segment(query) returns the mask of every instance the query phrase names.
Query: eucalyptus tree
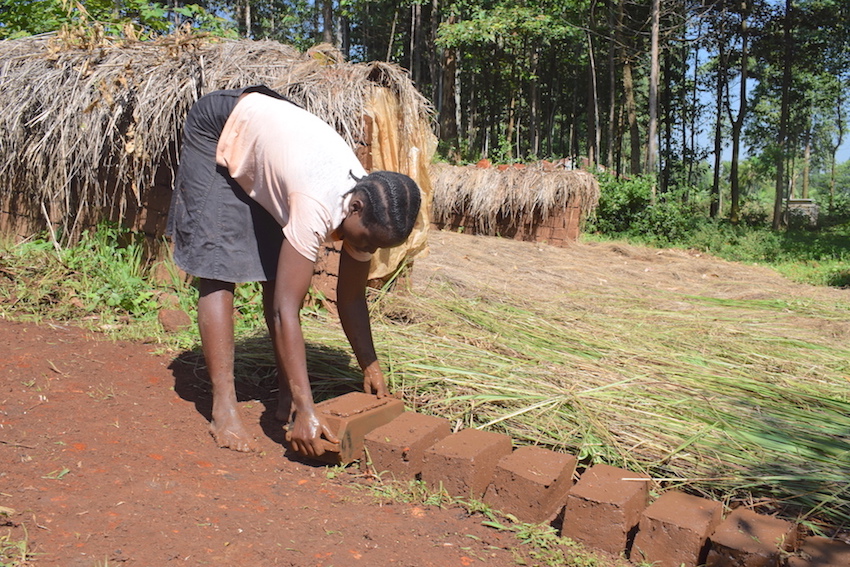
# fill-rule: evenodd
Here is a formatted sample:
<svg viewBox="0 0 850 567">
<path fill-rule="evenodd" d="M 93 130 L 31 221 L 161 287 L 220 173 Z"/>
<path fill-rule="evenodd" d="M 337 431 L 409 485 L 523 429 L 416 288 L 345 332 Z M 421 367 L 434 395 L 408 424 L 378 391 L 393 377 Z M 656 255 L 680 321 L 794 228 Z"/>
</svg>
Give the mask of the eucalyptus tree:
<svg viewBox="0 0 850 567">
<path fill-rule="evenodd" d="M 750 58 L 751 28 L 754 21 L 758 22 L 765 12 L 766 7 L 763 0 L 720 0 L 714 4 L 712 23 L 716 32 L 716 48 L 718 89 L 716 102 L 718 110 L 725 108 L 731 128 L 731 142 L 732 148 L 729 173 L 730 191 L 730 208 L 729 217 L 732 222 L 738 222 L 740 214 L 740 200 L 741 194 L 739 169 L 740 165 L 743 127 L 748 114 L 748 88 L 750 84 Z M 721 148 L 715 143 L 715 169 L 717 169 Z M 731 91 L 736 83 L 738 88 L 734 97 Z M 713 206 L 712 211 L 713 215 L 718 212 Z"/>
<path fill-rule="evenodd" d="M 586 109 L 576 101 L 587 99 L 587 50 L 586 46 L 587 30 L 580 25 L 588 7 L 582 1 L 559 1 L 529 2 L 519 6 L 513 2 L 498 1 L 473 5 L 453 5 L 454 21 L 445 21 L 439 28 L 437 42 L 440 47 L 458 52 L 462 124 L 468 145 L 482 148 L 483 155 L 497 155 L 504 159 L 555 152 L 576 153 L 573 144 L 585 127 L 581 120 Z M 549 146 L 543 150 L 541 143 L 542 138 L 548 138 Z"/>
<path fill-rule="evenodd" d="M 847 53 L 850 49 L 848 20 L 850 8 L 843 2 L 828 0 L 806 0 L 795 3 L 785 0 L 784 6 L 774 6 L 772 15 L 758 35 L 753 47 L 756 61 L 754 76 L 758 81 L 752 97 L 753 113 L 747 125 L 747 136 L 751 149 L 767 153 L 773 159 L 775 183 L 773 227 L 780 228 L 785 200 L 791 196 L 796 183 L 795 170 L 803 171 L 803 187 L 808 185 L 806 176 L 810 163 L 827 163 L 834 150 L 828 140 L 833 137 L 836 126 L 843 130 L 843 108 L 840 104 L 836 113 L 836 100 L 841 100 L 846 94 L 846 84 L 841 80 L 850 70 Z"/>
</svg>

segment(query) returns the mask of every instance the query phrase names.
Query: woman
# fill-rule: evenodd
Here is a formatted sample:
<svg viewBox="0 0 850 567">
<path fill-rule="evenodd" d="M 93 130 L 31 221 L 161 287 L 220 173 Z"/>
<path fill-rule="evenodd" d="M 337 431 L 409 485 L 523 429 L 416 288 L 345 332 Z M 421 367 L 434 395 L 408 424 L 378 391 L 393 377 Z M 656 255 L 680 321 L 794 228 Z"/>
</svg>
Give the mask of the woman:
<svg viewBox="0 0 850 567">
<path fill-rule="evenodd" d="M 388 394 L 371 335 L 365 289 L 371 258 L 376 249 L 400 245 L 411 233 L 420 205 L 420 190 L 411 178 L 394 172 L 377 172 L 367 175 L 351 149 L 330 125 L 263 86 L 214 92 L 201 98 L 189 111 L 184 129 L 179 169 L 169 215 L 168 232 L 174 240 L 174 258 L 179 268 L 199 278 L 198 320 L 202 346 L 214 391 L 210 431 L 220 446 L 240 451 L 255 450 L 255 441 L 246 430 L 238 413 L 234 382 L 233 291 L 237 282 L 262 281 L 264 311 L 278 367 L 279 397 L 276 419 L 291 423 L 291 448 L 309 457 L 323 454 L 322 436 L 333 443 L 339 441 L 315 411 L 307 372 L 305 347 L 298 314 L 310 284 L 321 243 L 342 239 L 337 295 L 339 318 L 364 375 L 364 391 L 382 397 Z"/>
</svg>

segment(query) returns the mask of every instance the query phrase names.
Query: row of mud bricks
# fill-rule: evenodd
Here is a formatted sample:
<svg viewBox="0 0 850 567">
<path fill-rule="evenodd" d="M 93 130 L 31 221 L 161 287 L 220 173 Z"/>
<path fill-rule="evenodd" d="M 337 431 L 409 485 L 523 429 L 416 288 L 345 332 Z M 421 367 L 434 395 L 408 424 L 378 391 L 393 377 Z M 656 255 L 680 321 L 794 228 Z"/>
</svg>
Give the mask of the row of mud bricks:
<svg viewBox="0 0 850 567">
<path fill-rule="evenodd" d="M 449 420 L 405 410 L 402 400 L 351 393 L 319 403 L 317 408 L 340 437 L 340 445 L 330 446 L 325 461 L 343 465 L 366 458 L 382 476 L 403 480 L 419 479 L 433 489 L 443 489 L 453 497 L 481 500 L 493 509 L 515 516 L 520 522 L 561 525 L 561 535 L 599 551 L 628 558 L 632 563 L 660 567 L 850 567 L 850 544 L 825 538 L 810 537 L 798 542 L 796 524 L 739 507 L 724 517 L 722 503 L 676 491 L 667 491 L 650 504 L 650 479 L 645 475 L 600 463 L 584 470 L 576 482 L 576 457 L 529 445 L 514 449 L 510 436 L 471 428 L 453 432 Z"/>
</svg>

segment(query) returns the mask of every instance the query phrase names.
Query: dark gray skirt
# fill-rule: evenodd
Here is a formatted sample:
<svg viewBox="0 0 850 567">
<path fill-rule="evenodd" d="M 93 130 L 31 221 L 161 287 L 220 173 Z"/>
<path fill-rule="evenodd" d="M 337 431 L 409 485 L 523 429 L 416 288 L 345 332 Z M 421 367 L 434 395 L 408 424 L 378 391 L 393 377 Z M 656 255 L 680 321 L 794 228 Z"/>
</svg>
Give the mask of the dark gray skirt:
<svg viewBox="0 0 850 567">
<path fill-rule="evenodd" d="M 216 148 L 222 130 L 240 95 L 246 92 L 262 92 L 278 98 L 284 98 L 263 86 L 213 92 L 200 98 L 189 111 L 183 131 L 179 165 L 169 212 L 166 234 L 171 236 L 174 246 L 174 260 L 181 269 L 194 276 L 234 283 L 275 280 L 279 253 L 284 238 L 281 226 L 265 209 L 250 198 L 224 168 L 215 164 Z"/>
</svg>

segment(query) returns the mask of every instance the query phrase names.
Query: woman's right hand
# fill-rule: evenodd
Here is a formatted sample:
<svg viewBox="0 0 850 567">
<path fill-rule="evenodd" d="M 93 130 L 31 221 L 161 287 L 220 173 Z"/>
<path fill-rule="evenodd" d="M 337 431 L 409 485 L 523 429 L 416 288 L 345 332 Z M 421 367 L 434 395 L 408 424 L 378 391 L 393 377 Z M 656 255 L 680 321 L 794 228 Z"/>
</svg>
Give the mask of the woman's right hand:
<svg viewBox="0 0 850 567">
<path fill-rule="evenodd" d="M 291 448 L 302 455 L 310 457 L 319 457 L 328 449 L 327 444 L 338 444 L 339 440 L 326 423 L 313 411 L 307 412 L 296 412 L 294 420 L 287 435 L 287 439 L 290 443 Z"/>
</svg>

